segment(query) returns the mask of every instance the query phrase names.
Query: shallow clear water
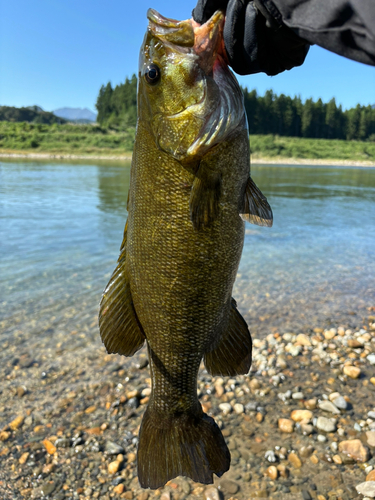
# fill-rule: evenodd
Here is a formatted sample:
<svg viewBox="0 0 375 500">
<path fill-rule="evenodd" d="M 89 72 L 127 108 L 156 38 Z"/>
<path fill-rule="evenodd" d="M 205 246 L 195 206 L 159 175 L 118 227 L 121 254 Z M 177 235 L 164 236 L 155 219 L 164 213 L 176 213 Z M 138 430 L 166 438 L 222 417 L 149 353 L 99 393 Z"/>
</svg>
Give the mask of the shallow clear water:
<svg viewBox="0 0 375 500">
<path fill-rule="evenodd" d="M 34 348 L 58 346 L 72 351 L 89 341 L 99 345 L 96 317 L 101 293 L 115 265 L 125 223 L 130 164 L 91 160 L 90 164 L 83 162 L 0 161 L 0 339 L 24 347 L 31 341 Z M 303 166 L 253 165 L 253 177 L 271 203 L 274 213 L 274 226 L 270 229 L 247 225 L 245 245 L 234 293 L 240 308 L 254 333 L 264 334 L 273 331 L 301 331 L 347 318 L 356 323 L 366 312 L 366 308 L 375 304 L 375 245 L 375 168 Z"/>
</svg>

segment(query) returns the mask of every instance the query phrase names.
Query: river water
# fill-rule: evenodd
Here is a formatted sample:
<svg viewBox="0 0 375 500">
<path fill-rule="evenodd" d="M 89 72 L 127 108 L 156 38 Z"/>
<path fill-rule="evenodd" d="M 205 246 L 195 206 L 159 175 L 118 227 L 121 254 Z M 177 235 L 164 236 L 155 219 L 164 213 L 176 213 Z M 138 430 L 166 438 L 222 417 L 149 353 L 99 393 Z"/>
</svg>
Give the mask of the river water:
<svg viewBox="0 0 375 500">
<path fill-rule="evenodd" d="M 130 173 L 130 163 L 103 161 L 0 161 L 0 339 L 4 347 L 11 346 L 21 351 L 30 350 L 76 351 L 88 344 L 100 346 L 96 317 L 101 293 L 115 266 L 126 217 L 126 204 Z M 307 332 L 315 327 L 336 326 L 343 320 L 348 324 L 359 325 L 371 306 L 375 306 L 375 168 L 320 166 L 252 165 L 252 176 L 268 199 L 274 211 L 274 224 L 272 228 L 261 228 L 247 224 L 244 251 L 233 294 L 253 334 L 262 335 L 272 332 Z M 6 355 L 4 348 L 1 357 Z"/>
</svg>

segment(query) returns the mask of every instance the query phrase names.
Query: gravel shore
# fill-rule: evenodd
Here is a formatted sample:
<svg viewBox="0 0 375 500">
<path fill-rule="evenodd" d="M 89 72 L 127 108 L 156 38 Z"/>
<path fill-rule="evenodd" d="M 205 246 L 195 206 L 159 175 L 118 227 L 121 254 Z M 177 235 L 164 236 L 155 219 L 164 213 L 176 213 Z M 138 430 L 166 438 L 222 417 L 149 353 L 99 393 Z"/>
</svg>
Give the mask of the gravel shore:
<svg viewBox="0 0 375 500">
<path fill-rule="evenodd" d="M 114 499 L 145 500 L 158 497 L 162 500 L 274 499 L 283 500 L 351 500 L 375 498 L 375 307 L 367 307 L 367 317 L 355 328 L 347 323 L 327 329 L 318 327 L 302 332 L 273 333 L 254 340 L 253 363 L 250 374 L 232 379 L 211 378 L 202 366 L 199 376 L 198 392 L 205 411 L 216 419 L 227 441 L 232 456 L 231 469 L 211 486 L 205 486 L 181 477 L 171 481 L 162 489 L 154 491 L 140 489 L 136 475 L 136 446 L 140 423 L 150 392 L 150 381 L 145 350 L 130 359 L 108 354 L 98 343 L 91 345 L 85 332 L 65 332 L 65 339 L 82 337 L 81 347 L 65 351 L 61 341 L 53 350 L 30 351 L 21 342 L 5 343 L 3 347 L 9 353 L 0 368 L 2 383 L 0 389 L 0 499 L 9 499 Z M 90 329 L 97 332 L 94 318 Z"/>
</svg>

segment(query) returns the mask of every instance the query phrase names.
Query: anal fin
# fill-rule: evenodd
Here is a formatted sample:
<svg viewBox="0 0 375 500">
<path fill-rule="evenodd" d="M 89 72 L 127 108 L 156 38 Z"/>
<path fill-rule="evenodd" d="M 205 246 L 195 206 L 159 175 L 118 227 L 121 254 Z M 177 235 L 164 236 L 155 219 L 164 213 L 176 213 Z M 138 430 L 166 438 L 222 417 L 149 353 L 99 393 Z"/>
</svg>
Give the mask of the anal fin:
<svg viewBox="0 0 375 500">
<path fill-rule="evenodd" d="M 273 223 L 273 215 L 272 210 L 266 198 L 254 182 L 251 177 L 249 177 L 246 185 L 244 205 L 243 213 L 241 213 L 241 217 L 246 221 L 261 226 L 266 226 L 271 227 Z"/>
<path fill-rule="evenodd" d="M 145 339 L 144 333 L 136 315 L 132 299 L 129 281 L 127 277 L 125 267 L 127 228 L 126 223 L 118 264 L 105 289 L 101 300 L 99 314 L 99 328 L 101 337 L 108 353 L 116 353 L 127 356 L 131 356 L 142 347 Z"/>
<path fill-rule="evenodd" d="M 213 376 L 235 376 L 241 374 L 247 374 L 250 370 L 252 359 L 252 343 L 250 333 L 247 324 L 237 309 L 235 300 L 232 298 L 230 314 L 229 325 L 226 331 L 224 331 L 218 345 L 212 350 L 204 355 L 204 361 L 207 371 Z"/>
</svg>

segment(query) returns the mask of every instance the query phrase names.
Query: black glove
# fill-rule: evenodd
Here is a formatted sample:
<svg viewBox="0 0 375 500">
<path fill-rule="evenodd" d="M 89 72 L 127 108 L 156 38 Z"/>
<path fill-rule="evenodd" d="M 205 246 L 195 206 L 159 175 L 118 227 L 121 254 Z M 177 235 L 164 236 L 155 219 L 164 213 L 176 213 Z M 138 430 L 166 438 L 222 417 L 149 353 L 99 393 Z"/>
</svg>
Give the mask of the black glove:
<svg viewBox="0 0 375 500">
<path fill-rule="evenodd" d="M 197 6 L 193 11 L 193 17 L 196 22 L 203 23 L 207 21 L 216 10 L 226 10 L 226 19 L 224 29 L 224 41 L 229 63 L 235 72 L 242 75 L 263 72 L 271 76 L 301 65 L 304 61 L 310 46 L 308 42 L 298 36 L 289 28 L 282 23 L 280 14 L 276 11 L 271 14 L 259 0 L 250 1 L 246 0 L 198 0 Z"/>
</svg>

